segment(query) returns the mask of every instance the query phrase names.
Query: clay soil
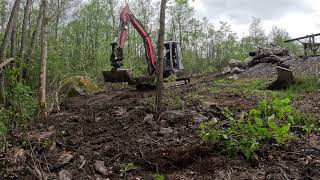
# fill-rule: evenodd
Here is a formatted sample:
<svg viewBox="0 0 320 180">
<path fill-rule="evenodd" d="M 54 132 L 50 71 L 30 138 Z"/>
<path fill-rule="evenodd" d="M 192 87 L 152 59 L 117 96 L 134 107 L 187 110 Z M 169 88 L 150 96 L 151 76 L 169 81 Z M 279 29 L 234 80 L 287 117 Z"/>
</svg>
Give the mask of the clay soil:
<svg viewBox="0 0 320 180">
<path fill-rule="evenodd" d="M 38 137 L 38 141 L 32 139 L 29 144 L 22 135 L 13 135 L 12 140 L 8 140 L 11 145 L 11 149 L 18 146 L 26 151 L 26 160 L 22 160 L 20 164 L 7 161 L 2 171 L 5 179 L 36 179 L 37 172 L 42 172 L 49 179 L 59 179 L 58 173 L 64 170 L 69 172 L 73 179 L 151 179 L 157 171 L 168 179 L 302 179 L 320 179 L 320 138 L 315 133 L 304 139 L 300 139 L 281 147 L 276 146 L 272 147 L 266 145 L 251 160 L 247 160 L 241 155 L 230 156 L 225 154 L 222 149 L 208 145 L 199 138 L 198 128 L 200 121 L 195 114 L 201 114 L 206 117 L 224 119 L 221 109 L 227 107 L 238 115 L 257 105 L 259 97 L 250 97 L 237 93 L 223 92 L 212 94 L 205 90 L 199 93 L 202 98 L 190 98 L 186 100 L 183 110 L 175 111 L 169 110 L 157 121 L 153 121 L 153 105 L 154 91 L 142 92 L 126 89 L 99 93 L 91 96 L 83 96 L 66 99 L 60 106 L 60 110 L 50 113 L 47 117 L 39 118 L 34 123 L 29 134 L 39 134 L 47 132 L 53 132 L 44 140 Z M 293 103 L 300 110 L 312 111 L 319 115 L 320 101 L 320 93 L 307 94 Z M 192 84 L 174 87 L 182 99 L 199 88 L 199 84 Z M 97 161 L 103 161 L 106 168 L 106 173 L 98 172 L 94 165 Z M 132 162 L 136 167 L 123 173 L 123 166 Z M 70 158 L 61 163 L 61 154 L 68 154 Z"/>
</svg>

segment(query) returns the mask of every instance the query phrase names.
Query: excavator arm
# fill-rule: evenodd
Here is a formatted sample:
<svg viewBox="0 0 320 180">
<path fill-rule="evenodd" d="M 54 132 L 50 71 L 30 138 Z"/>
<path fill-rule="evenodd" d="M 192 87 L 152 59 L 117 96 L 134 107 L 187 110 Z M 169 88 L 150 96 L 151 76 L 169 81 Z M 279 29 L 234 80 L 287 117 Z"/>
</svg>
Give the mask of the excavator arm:
<svg viewBox="0 0 320 180">
<path fill-rule="evenodd" d="M 113 70 L 117 70 L 119 68 L 123 66 L 122 62 L 124 58 L 123 53 L 123 51 L 128 32 L 128 27 L 129 23 L 134 27 L 142 38 L 144 42 L 145 52 L 148 65 L 148 71 L 149 75 L 155 74 L 154 73 L 156 68 L 155 67 L 155 62 L 153 48 L 153 44 L 151 38 L 147 32 L 146 31 L 142 24 L 131 12 L 128 5 L 126 5 L 122 10 L 120 16 L 120 28 L 119 26 L 120 33 L 118 41 L 118 43 L 115 42 L 111 44 L 112 46 L 112 53 L 110 59 L 112 67 Z"/>
</svg>

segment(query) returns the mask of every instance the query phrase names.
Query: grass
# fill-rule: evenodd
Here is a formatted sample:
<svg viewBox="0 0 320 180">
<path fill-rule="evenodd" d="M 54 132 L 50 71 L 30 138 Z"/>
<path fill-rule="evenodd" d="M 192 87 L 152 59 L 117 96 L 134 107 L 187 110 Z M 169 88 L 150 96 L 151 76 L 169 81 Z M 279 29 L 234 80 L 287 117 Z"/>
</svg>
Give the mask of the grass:
<svg viewBox="0 0 320 180">
<path fill-rule="evenodd" d="M 288 88 L 283 90 L 273 91 L 267 90 L 268 85 L 274 80 L 270 79 L 266 79 L 248 78 L 235 80 L 227 79 L 220 79 L 213 81 L 211 89 L 211 93 L 218 93 L 222 91 L 228 92 L 239 93 L 243 93 L 244 95 L 251 96 L 253 95 L 261 97 L 268 96 L 275 98 L 288 98 L 295 99 L 301 97 L 303 94 L 315 92 L 319 91 L 320 87 L 320 81 L 315 77 L 298 76 L 295 83 Z"/>
</svg>

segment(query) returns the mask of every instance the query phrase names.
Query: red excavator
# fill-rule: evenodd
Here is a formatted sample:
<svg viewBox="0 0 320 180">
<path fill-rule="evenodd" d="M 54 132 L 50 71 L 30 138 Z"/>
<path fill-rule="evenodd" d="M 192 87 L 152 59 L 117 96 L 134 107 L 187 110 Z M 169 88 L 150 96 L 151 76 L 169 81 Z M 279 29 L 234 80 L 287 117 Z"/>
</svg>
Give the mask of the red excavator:
<svg viewBox="0 0 320 180">
<path fill-rule="evenodd" d="M 136 85 L 147 84 L 154 82 L 156 69 L 154 51 L 152 40 L 140 21 L 136 18 L 130 10 L 128 4 L 122 9 L 120 16 L 120 34 L 117 42 L 111 43 L 112 49 L 112 53 L 110 58 L 112 69 L 111 71 L 103 71 L 104 78 L 106 82 L 116 83 L 121 82 L 127 82 L 132 85 Z M 130 70 L 120 68 L 123 66 L 124 54 L 123 52 L 128 31 L 129 23 L 135 28 L 144 41 L 145 53 L 148 66 L 148 77 L 144 77 L 134 78 Z M 173 74 L 177 75 L 177 80 L 184 80 L 187 84 L 191 79 L 183 77 L 184 68 L 182 62 L 182 57 L 180 45 L 177 41 L 170 41 L 164 43 L 165 50 L 164 73 L 164 78 L 168 77 Z"/>
</svg>

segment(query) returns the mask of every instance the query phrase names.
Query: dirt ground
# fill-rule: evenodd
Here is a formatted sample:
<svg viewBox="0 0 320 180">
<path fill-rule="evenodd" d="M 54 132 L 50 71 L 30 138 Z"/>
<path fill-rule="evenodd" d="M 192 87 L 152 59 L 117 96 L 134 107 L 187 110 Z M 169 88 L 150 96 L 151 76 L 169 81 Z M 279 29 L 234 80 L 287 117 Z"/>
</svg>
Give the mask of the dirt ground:
<svg viewBox="0 0 320 180">
<path fill-rule="evenodd" d="M 239 155 L 234 157 L 223 154 L 220 148 L 208 145 L 199 138 L 198 127 L 204 116 L 210 119 L 215 118 L 223 119 L 222 108 L 228 108 L 238 115 L 257 105 L 259 98 L 254 96 L 249 97 L 240 93 L 221 92 L 213 94 L 197 83 L 175 87 L 171 87 L 185 100 L 184 109 L 166 111 L 157 122 L 153 120 L 153 109 L 152 104 L 155 93 L 153 91 L 143 92 L 128 89 L 103 92 L 87 97 L 83 96 L 67 99 L 61 104 L 60 111 L 56 110 L 46 117 L 36 120 L 28 135 L 30 141 L 24 139 L 22 135 L 15 135 L 10 142 L 10 153 L 5 155 L 6 163 L 0 172 L 4 179 L 35 179 L 40 172 L 50 179 L 69 179 L 108 179 L 153 179 L 153 175 L 158 172 L 168 179 L 186 180 L 195 179 L 320 179 L 320 137 L 314 134 L 281 147 L 263 147 L 252 160 L 247 161 L 243 156 Z M 320 109 L 320 92 L 308 94 L 293 102 L 294 106 L 302 110 L 315 112 L 319 119 Z M 191 93 L 197 90 L 201 91 L 198 94 L 199 98 L 185 98 Z M 134 167 L 126 171 L 124 166 L 133 163 Z"/>
</svg>

